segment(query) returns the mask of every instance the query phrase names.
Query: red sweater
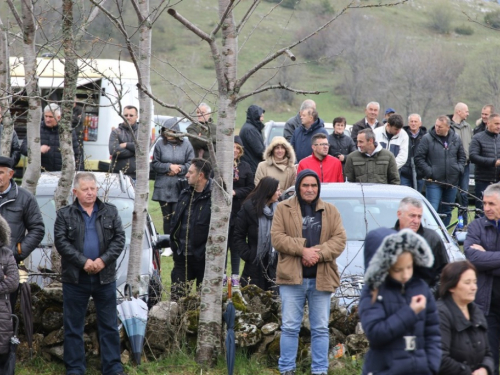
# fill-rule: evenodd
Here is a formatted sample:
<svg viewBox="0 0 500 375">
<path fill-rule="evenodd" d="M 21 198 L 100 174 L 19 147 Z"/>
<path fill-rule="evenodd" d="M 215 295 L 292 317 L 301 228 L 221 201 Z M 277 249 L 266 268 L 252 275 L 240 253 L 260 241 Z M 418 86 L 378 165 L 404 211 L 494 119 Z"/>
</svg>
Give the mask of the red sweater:
<svg viewBox="0 0 500 375">
<path fill-rule="evenodd" d="M 297 174 L 301 171 L 305 169 L 309 169 L 316 172 L 321 182 L 345 182 L 342 171 L 342 164 L 339 159 L 330 155 L 326 155 L 323 160 L 320 160 L 313 154 L 301 160 L 298 165 Z"/>
</svg>

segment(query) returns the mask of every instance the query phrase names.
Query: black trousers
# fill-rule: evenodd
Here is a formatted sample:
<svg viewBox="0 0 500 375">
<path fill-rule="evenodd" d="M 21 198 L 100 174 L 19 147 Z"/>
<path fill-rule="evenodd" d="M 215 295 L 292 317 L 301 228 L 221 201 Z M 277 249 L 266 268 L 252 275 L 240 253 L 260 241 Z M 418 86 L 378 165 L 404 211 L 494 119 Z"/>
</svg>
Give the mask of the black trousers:
<svg viewBox="0 0 500 375">
<path fill-rule="evenodd" d="M 175 210 L 177 203 L 175 202 L 171 202 L 159 201 L 160 207 L 162 212 L 163 220 L 163 228 L 164 234 L 170 234 L 171 229 L 170 226 L 171 219 Z"/>
<path fill-rule="evenodd" d="M 180 298 L 188 295 L 192 287 L 191 281 L 196 280 L 196 285 L 198 289 L 204 279 L 205 263 L 205 257 L 200 259 L 190 255 L 186 256 L 182 254 L 180 255 L 174 252 L 173 256 L 174 262 L 174 266 L 171 273 L 171 300 L 176 302 Z"/>
</svg>

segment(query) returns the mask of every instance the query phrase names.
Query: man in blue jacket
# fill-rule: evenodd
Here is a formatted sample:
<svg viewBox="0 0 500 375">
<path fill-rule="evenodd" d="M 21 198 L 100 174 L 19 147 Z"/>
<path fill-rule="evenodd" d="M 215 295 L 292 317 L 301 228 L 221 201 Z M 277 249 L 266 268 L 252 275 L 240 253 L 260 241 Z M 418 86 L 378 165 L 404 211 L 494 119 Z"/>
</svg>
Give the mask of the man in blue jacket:
<svg viewBox="0 0 500 375">
<path fill-rule="evenodd" d="M 323 120 L 318 117 L 318 111 L 314 108 L 308 108 L 301 111 L 300 115 L 302 126 L 296 129 L 295 130 L 290 142 L 295 151 L 296 155 L 297 163 L 301 161 L 304 158 L 312 154 L 312 150 L 311 146 L 312 136 L 318 133 L 323 133 L 328 137 L 328 133 L 324 126 Z"/>
<path fill-rule="evenodd" d="M 495 183 L 487 187 L 484 192 L 483 204 L 485 216 L 475 219 L 468 227 L 468 231 L 464 246 L 465 256 L 477 268 L 477 281 L 478 289 L 475 301 L 483 311 L 486 317 L 488 325 L 488 337 L 495 364 L 495 375 L 499 374 L 500 325 L 500 228 L 499 224 L 500 218 L 500 183 Z"/>
</svg>

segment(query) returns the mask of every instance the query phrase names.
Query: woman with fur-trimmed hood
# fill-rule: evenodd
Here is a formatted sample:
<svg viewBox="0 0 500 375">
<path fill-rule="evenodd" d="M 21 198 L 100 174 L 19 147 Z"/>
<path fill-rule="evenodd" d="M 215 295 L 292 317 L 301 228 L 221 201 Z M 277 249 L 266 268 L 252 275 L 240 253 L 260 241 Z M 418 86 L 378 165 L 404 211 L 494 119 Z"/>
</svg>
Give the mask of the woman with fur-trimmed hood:
<svg viewBox="0 0 500 375">
<path fill-rule="evenodd" d="M 264 152 L 263 157 L 264 161 L 259 163 L 255 175 L 255 186 L 257 186 L 260 180 L 264 177 L 268 176 L 277 179 L 280 183 L 281 190 L 284 191 L 295 184 L 296 174 L 296 165 L 295 167 L 296 157 L 293 148 L 285 138 L 280 136 L 276 136 L 272 140 L 270 144 Z"/>
<path fill-rule="evenodd" d="M 433 253 L 423 238 L 408 228 L 386 237 L 371 259 L 365 274 L 365 284 L 362 291 L 359 307 L 359 314 L 362 325 L 370 344 L 370 348 L 365 358 L 362 374 L 377 374 L 396 375 L 400 374 L 425 375 L 438 374 L 442 353 L 438 314 L 434 298 L 427 284 L 418 277 L 413 277 L 413 266 L 431 267 L 434 260 Z"/>
<path fill-rule="evenodd" d="M 13 334 L 11 314 L 12 312 L 10 301 L 10 294 L 18 289 L 19 282 L 19 272 L 12 250 L 9 248 L 11 232 L 9 225 L 1 215 L 0 217 L 0 373 L 7 358 L 10 347 L 10 339 Z"/>
</svg>

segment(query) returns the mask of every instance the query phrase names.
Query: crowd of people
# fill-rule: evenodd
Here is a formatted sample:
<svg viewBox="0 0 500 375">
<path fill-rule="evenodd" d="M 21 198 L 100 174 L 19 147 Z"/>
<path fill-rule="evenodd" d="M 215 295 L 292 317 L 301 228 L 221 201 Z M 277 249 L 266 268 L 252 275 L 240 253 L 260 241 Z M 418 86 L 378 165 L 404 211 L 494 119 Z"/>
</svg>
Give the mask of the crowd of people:
<svg viewBox="0 0 500 375">
<path fill-rule="evenodd" d="M 402 199 L 392 228 L 377 228 L 367 234 L 364 248 L 365 280 L 358 312 L 370 345 L 363 367 L 364 374 L 403 374 L 411 368 L 413 374 L 498 374 L 500 337 L 500 261 L 497 252 L 500 247 L 500 143 L 500 117 L 490 104 L 484 107 L 475 130 L 467 123 L 468 107 L 459 102 L 451 115 L 438 117 L 433 127 L 427 130 L 418 114 L 410 114 L 406 127 L 402 116 L 389 107 L 382 122 L 378 120 L 380 105 L 374 101 L 367 104 L 364 117 L 346 133 L 346 118 L 337 116 L 333 121 L 333 133 L 329 135 L 313 101 L 308 98 L 285 126 L 283 136 L 274 137 L 266 148 L 263 135 L 265 109 L 254 104 L 248 108 L 246 122 L 234 138 L 232 208 L 229 220 L 228 249 L 230 268 L 222 281 L 236 286 L 252 284 L 281 297 L 282 308 L 279 369 L 281 375 L 294 375 L 300 329 L 306 302 L 311 326 L 311 373 L 319 375 L 328 373 L 330 296 L 341 283 L 335 259 L 345 250 L 346 234 L 339 210 L 320 198 L 321 184 L 352 182 L 407 185 L 421 192 L 425 184 L 427 199 L 438 212 L 446 215 L 445 224 L 450 222 L 451 207 L 440 203 L 455 201 L 458 190 L 462 204 L 466 204 L 470 163 L 476 164 L 476 194 L 485 213 L 470 223 L 464 249 L 467 260 L 450 263 L 440 235 L 422 225 L 423 203 L 415 198 Z M 98 199 L 95 175 L 87 172 L 77 173 L 73 185 L 74 203 L 57 211 L 54 233 L 56 250 L 61 254 L 64 309 L 64 359 L 68 375 L 85 373 L 83 330 L 88 301 L 92 296 L 97 310 L 103 373 L 122 375 L 116 319 L 115 262 L 124 246 L 124 231 L 116 207 Z M 196 109 L 197 120 L 187 128 L 188 139 L 180 131 L 177 117 L 166 121 L 154 148 L 151 166 L 156 175 L 152 200 L 158 201 L 163 217 L 163 232 L 170 235 L 174 266 L 171 275 L 171 301 L 176 301 L 188 294 L 193 282 L 198 288 L 203 282 L 212 205 L 213 169 L 210 151 L 217 149 L 211 107 L 203 102 Z M 13 168 L 27 149 L 26 141 L 20 145 L 14 132 L 10 158 L 0 156 L 0 213 L 7 221 L 0 220 L 0 294 L 9 297 L 8 312 L 16 304 L 18 274 L 12 270 L 30 254 L 44 236 L 44 224 L 35 198 L 13 181 Z M 135 179 L 135 142 L 138 126 L 138 108 L 126 105 L 122 114 L 125 121 L 112 130 L 109 140 L 112 173 L 121 171 Z M 45 106 L 41 130 L 42 169 L 49 171 L 61 170 L 62 161 L 58 133 L 61 110 L 56 104 Z M 73 141 L 77 170 L 84 168 L 75 127 Z M 12 331 L 2 318 L 0 307 L 0 331 L 3 337 Z M 0 365 L 5 360 L 6 344 L 0 339 Z M 282 192 L 294 186 L 296 192 L 291 198 L 283 199 Z M 240 278 L 240 258 L 245 262 Z"/>
</svg>

